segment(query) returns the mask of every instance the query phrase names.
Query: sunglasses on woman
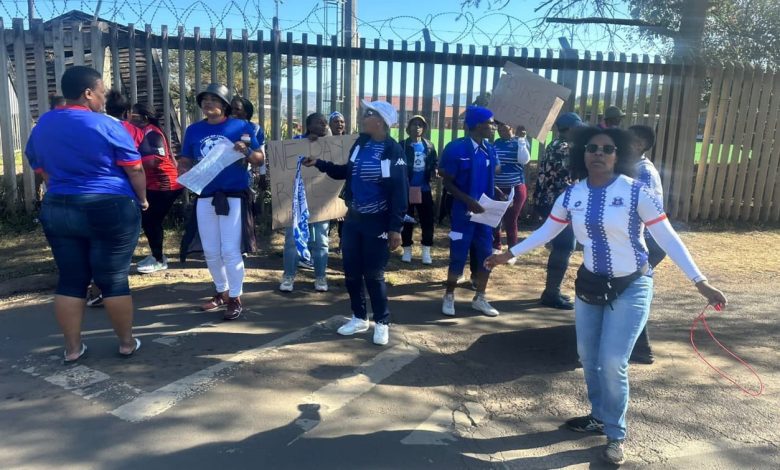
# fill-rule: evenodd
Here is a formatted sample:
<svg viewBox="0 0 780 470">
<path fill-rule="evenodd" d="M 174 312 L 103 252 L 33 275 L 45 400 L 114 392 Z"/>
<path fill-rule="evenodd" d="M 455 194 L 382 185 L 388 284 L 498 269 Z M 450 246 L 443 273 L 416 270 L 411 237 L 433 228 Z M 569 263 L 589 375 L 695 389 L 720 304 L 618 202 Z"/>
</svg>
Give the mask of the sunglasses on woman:
<svg viewBox="0 0 780 470">
<path fill-rule="evenodd" d="M 603 154 L 610 155 L 616 153 L 617 147 L 609 144 L 601 146 L 594 144 L 586 144 L 585 147 L 585 151 L 589 153 L 595 153 L 600 150 L 601 150 Z"/>
</svg>

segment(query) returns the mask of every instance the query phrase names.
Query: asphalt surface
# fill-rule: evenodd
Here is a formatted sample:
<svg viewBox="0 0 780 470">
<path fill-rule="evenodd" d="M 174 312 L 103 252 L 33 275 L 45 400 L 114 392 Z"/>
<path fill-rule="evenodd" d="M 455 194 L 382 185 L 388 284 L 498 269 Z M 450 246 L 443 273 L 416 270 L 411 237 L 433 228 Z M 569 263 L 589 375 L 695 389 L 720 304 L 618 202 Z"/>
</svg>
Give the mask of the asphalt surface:
<svg viewBox="0 0 780 470">
<path fill-rule="evenodd" d="M 577 360 L 572 313 L 541 308 L 530 293 L 513 292 L 493 302 L 503 315 L 491 319 L 468 310 L 471 292 L 459 288 L 456 318 L 439 315 L 441 286 L 429 283 L 391 287 L 391 343 L 382 348 L 371 343 L 371 332 L 343 338 L 334 332 L 349 311 L 345 292 L 340 283 L 331 281 L 331 293 L 315 293 L 310 282 L 298 282 L 294 294 L 279 294 L 275 281 L 245 284 L 245 315 L 236 322 L 221 322 L 221 313 L 200 313 L 195 307 L 211 293 L 207 283 L 181 283 L 136 289 L 135 333 L 144 343 L 134 358 L 118 358 L 116 340 L 102 309 L 89 309 L 82 327 L 89 354 L 75 365 L 62 365 L 61 336 L 52 315 L 52 295 L 43 293 L 1 302 L 0 314 L 0 469 L 16 469 L 327 468 L 610 468 L 598 460 L 605 437 L 573 433 L 560 427 L 566 418 L 587 412 L 584 384 Z M 673 333 L 659 335 L 655 343 L 658 360 L 653 366 L 631 366 L 632 388 L 628 468 L 779 468 L 777 335 L 761 336 L 749 358 L 763 371 L 768 393 L 760 399 L 743 396 L 696 361 L 685 342 L 685 321 L 667 320 Z"/>
</svg>

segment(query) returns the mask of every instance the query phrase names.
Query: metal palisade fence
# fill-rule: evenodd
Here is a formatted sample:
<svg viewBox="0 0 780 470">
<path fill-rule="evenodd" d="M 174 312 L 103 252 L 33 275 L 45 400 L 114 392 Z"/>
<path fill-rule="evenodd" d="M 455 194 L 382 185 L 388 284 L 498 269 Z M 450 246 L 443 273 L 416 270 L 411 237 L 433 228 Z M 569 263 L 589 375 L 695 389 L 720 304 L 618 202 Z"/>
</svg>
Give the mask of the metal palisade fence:
<svg viewBox="0 0 780 470">
<path fill-rule="evenodd" d="M 144 29 L 102 21 L 74 12 L 46 23 L 35 21 L 26 29 L 22 20 L 14 20 L 11 29 L 0 23 L 0 139 L 3 158 L 3 211 L 33 210 L 37 196 L 35 177 L 21 154 L 33 123 L 48 109 L 48 96 L 59 93 L 59 78 L 68 66 L 84 64 L 102 71 L 107 84 L 127 94 L 133 102 L 146 102 L 164 113 L 164 130 L 175 149 L 188 123 L 201 118 L 193 97 L 210 82 L 220 82 L 255 103 L 255 120 L 264 126 L 270 139 L 291 138 L 310 112 L 343 112 L 348 129 L 356 129 L 360 99 L 391 101 L 399 112 L 398 138 L 403 138 L 406 121 L 414 114 L 423 114 L 431 125 L 430 135 L 439 150 L 452 139 L 464 135 L 461 117 L 467 105 L 486 97 L 498 81 L 505 61 L 512 61 L 573 90 L 564 110 L 578 112 L 589 124 L 597 125 L 606 106 L 616 105 L 627 113 L 622 125 L 647 124 L 657 130 L 657 142 L 651 157 L 662 175 L 667 213 L 679 220 L 748 220 L 756 222 L 780 221 L 780 194 L 777 175 L 780 162 L 780 79 L 774 71 L 734 64 L 666 63 L 658 57 L 533 49 L 495 48 L 416 42 L 370 41 L 356 37 L 341 41 L 319 35 L 297 37 L 277 30 L 261 31 L 251 38 L 245 30 L 235 37 L 230 29 L 220 38 L 212 28 L 206 36 L 198 27 L 189 35 L 180 27 L 173 33 L 164 25 L 157 32 L 148 24 Z M 544 142 L 537 142 L 538 151 L 543 151 Z"/>
</svg>

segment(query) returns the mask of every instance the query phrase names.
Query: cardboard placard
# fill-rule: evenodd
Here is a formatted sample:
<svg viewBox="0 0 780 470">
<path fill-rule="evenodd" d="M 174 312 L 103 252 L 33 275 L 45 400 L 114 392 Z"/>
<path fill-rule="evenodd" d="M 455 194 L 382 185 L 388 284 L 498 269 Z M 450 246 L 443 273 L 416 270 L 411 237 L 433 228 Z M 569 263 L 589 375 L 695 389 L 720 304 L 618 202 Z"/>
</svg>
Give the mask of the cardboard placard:
<svg viewBox="0 0 780 470">
<path fill-rule="evenodd" d="M 349 158 L 349 150 L 357 139 L 357 135 L 320 137 L 313 143 L 307 139 L 301 139 L 267 142 L 266 147 L 266 158 L 269 173 L 272 204 L 272 229 L 288 227 L 292 225 L 292 201 L 293 187 L 299 155 L 333 162 L 339 164 L 346 164 Z M 346 181 L 332 179 L 315 168 L 302 167 L 302 171 L 311 223 L 335 219 L 346 215 L 347 209 L 342 199 L 338 197 Z"/>
<path fill-rule="evenodd" d="M 488 108 L 494 112 L 494 119 L 511 125 L 514 127 L 522 125 L 526 127 L 528 135 L 540 141 L 545 142 L 547 136 L 560 112 L 565 100 L 569 99 L 571 92 L 568 88 L 546 79 L 522 67 L 511 62 L 505 62 L 504 71 L 492 93 Z"/>
</svg>

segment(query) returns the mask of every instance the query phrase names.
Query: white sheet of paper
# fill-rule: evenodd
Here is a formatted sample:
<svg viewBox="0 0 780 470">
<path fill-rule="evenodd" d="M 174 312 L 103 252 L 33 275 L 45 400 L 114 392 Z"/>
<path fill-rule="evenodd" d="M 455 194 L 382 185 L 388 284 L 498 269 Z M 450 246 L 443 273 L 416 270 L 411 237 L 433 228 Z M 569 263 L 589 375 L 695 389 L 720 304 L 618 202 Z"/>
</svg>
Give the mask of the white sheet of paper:
<svg viewBox="0 0 780 470">
<path fill-rule="evenodd" d="M 233 149 L 233 143 L 220 141 L 190 170 L 178 178 L 179 183 L 199 195 L 206 186 L 224 169 L 234 162 L 245 156 Z"/>
<path fill-rule="evenodd" d="M 484 194 L 483 193 L 478 202 L 485 210 L 485 212 L 478 214 L 471 214 L 470 221 L 483 224 L 493 227 L 497 227 L 506 211 L 512 202 L 514 195 L 514 188 L 512 188 L 507 201 L 498 201 L 491 199 Z"/>
</svg>

